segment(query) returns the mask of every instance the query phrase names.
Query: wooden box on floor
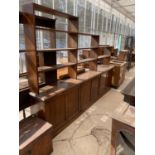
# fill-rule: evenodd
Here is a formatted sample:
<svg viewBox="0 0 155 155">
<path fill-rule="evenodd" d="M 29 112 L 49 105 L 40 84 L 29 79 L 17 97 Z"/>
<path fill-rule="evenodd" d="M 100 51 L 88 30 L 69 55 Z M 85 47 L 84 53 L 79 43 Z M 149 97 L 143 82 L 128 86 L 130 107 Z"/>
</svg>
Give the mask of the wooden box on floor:
<svg viewBox="0 0 155 155">
<path fill-rule="evenodd" d="M 21 121 L 19 124 L 19 145 L 20 143 L 19 150 L 19 154 L 22 155 L 48 155 L 53 151 L 51 135 L 52 129 L 52 125 L 36 117 L 30 117 L 26 119 Z"/>
</svg>

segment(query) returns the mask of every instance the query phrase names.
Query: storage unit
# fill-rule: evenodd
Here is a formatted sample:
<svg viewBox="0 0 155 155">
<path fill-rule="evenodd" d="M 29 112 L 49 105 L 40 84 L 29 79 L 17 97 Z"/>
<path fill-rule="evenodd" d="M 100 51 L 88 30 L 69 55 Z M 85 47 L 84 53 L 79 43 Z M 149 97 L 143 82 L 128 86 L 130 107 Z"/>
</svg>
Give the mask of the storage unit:
<svg viewBox="0 0 155 155">
<path fill-rule="evenodd" d="M 113 61 L 109 62 L 115 66 L 113 70 L 112 82 L 112 86 L 116 87 L 116 88 L 120 86 L 123 82 L 125 78 L 126 67 L 127 63 L 122 61 L 123 62 Z"/>
<path fill-rule="evenodd" d="M 21 121 L 19 124 L 19 154 L 22 155 L 48 155 L 53 151 L 52 142 L 51 137 L 52 139 L 51 133 L 52 135 L 52 125 L 36 117 L 30 117 L 26 119 Z"/>
<path fill-rule="evenodd" d="M 100 53 L 99 54 L 99 50 L 103 51 L 104 47 L 99 47 L 99 35 L 78 32 L 78 17 L 77 17 L 33 3 L 31 4 L 27 4 L 23 6 L 24 12 L 21 13 L 21 18 L 24 22 L 24 31 L 26 48 L 27 58 L 27 66 L 30 91 L 30 95 L 37 101 L 45 102 L 44 118 L 53 125 L 53 133 L 54 137 L 57 134 L 83 111 L 89 107 L 101 96 L 108 90 L 110 78 L 109 74 L 112 67 L 108 68 L 110 60 L 110 54 Z M 51 47 L 46 49 L 38 49 L 36 42 L 36 30 L 39 30 L 49 32 L 51 41 Z M 68 30 L 59 30 L 55 28 L 56 20 L 44 17 L 40 17 L 35 15 L 35 11 L 39 11 L 43 13 L 46 13 L 57 16 L 67 19 L 68 23 Z M 65 33 L 68 35 L 68 48 L 56 48 L 56 32 Z M 90 47 L 78 48 L 78 39 L 79 35 L 90 36 L 91 38 L 91 43 Z M 56 55 L 57 51 L 68 51 L 68 62 L 61 64 L 57 64 L 57 60 Z M 87 58 L 83 59 L 78 59 L 78 50 L 89 50 Z M 101 80 L 101 75 L 103 71 L 106 75 L 106 78 L 105 82 L 102 82 L 103 86 L 102 91 L 98 90 L 100 89 L 99 85 Z M 39 84 L 39 78 L 41 73 L 44 78 L 44 80 L 42 85 Z M 98 67 L 102 68 L 104 70 L 98 70 Z M 43 60 L 41 64 L 39 60 Z M 63 76 L 63 71 L 65 73 Z"/>
</svg>

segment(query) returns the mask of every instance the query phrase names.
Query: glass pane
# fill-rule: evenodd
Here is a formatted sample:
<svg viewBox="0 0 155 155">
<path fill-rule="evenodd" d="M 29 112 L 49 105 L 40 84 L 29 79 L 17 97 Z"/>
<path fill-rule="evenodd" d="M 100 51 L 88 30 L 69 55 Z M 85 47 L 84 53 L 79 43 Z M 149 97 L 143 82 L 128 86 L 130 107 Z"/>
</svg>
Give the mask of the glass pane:
<svg viewBox="0 0 155 155">
<path fill-rule="evenodd" d="M 77 8 L 78 12 L 77 10 L 78 16 L 79 18 L 80 16 L 79 21 L 79 32 L 84 32 L 84 15 L 85 7 L 84 9 L 85 4 L 85 0 L 78 0 Z"/>
<path fill-rule="evenodd" d="M 54 9 L 58 10 L 59 11 L 66 12 L 66 5 L 67 5 L 65 0 L 54 0 Z"/>
<path fill-rule="evenodd" d="M 98 26 L 98 31 L 101 32 L 102 30 L 102 26 L 103 14 L 103 10 L 101 9 L 100 8 L 99 13 Z"/>
<path fill-rule="evenodd" d="M 74 15 L 74 4 L 75 0 L 67 0 L 67 13 Z"/>
<path fill-rule="evenodd" d="M 94 26 L 95 24 L 95 28 L 94 31 L 95 29 L 95 34 L 99 33 L 98 32 L 98 15 L 99 15 L 98 11 L 99 11 L 98 7 L 95 7 L 95 21 L 93 22 L 95 22 Z"/>
<path fill-rule="evenodd" d="M 21 53 L 19 53 L 19 73 L 25 73 L 27 71 L 26 68 L 26 59 L 25 52 Z"/>
<path fill-rule="evenodd" d="M 19 49 L 21 50 L 25 49 L 25 41 L 23 29 L 23 24 L 20 24 L 19 27 Z"/>
<path fill-rule="evenodd" d="M 56 20 L 56 29 L 63 30 L 68 30 L 68 23 L 66 18 L 62 18 L 62 17 L 55 16 Z"/>
<path fill-rule="evenodd" d="M 67 40 L 67 34 L 66 33 L 56 32 L 56 48 L 67 48 L 67 44 L 66 46 Z"/>
<path fill-rule="evenodd" d="M 107 23 L 107 19 L 104 15 L 103 27 L 103 31 L 106 32 L 107 31 L 106 27 Z"/>
<path fill-rule="evenodd" d="M 92 37 L 88 36 L 79 35 L 78 40 L 78 47 L 82 48 L 85 47 L 90 47 L 91 42 L 91 38 Z"/>
<path fill-rule="evenodd" d="M 40 0 L 40 3 L 44 6 L 51 8 L 53 8 L 53 0 Z"/>
<path fill-rule="evenodd" d="M 91 27 L 92 13 L 92 4 L 89 2 L 87 2 L 86 5 L 86 19 L 85 23 L 86 21 L 85 26 L 85 31 L 89 33 L 91 32 Z"/>
</svg>

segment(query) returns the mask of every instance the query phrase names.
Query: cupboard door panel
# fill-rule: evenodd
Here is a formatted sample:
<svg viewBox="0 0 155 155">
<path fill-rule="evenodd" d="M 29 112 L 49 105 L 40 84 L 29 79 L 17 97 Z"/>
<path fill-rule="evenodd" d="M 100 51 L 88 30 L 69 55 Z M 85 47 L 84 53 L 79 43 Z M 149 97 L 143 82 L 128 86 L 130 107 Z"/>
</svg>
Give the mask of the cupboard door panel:
<svg viewBox="0 0 155 155">
<path fill-rule="evenodd" d="M 73 118 L 73 117 L 79 113 L 79 96 L 78 87 L 74 87 L 76 88 L 72 88 L 71 90 L 67 91 L 66 96 L 66 113 L 67 111 L 66 115 L 67 113 L 67 119 L 69 120 Z"/>
<path fill-rule="evenodd" d="M 103 95 L 106 91 L 106 81 L 107 73 L 103 73 L 103 75 L 102 73 L 100 77 L 99 88 L 99 95 Z"/>
<path fill-rule="evenodd" d="M 91 87 L 91 81 L 89 81 L 91 80 L 87 81 L 81 84 L 80 89 L 80 110 L 82 110 L 82 111 L 86 109 L 90 104 L 90 95 L 91 91 L 90 93 Z"/>
<path fill-rule="evenodd" d="M 65 94 L 61 94 L 59 95 L 58 95 L 49 100 L 45 105 L 45 113 L 47 121 L 49 121 L 53 126 L 53 128 L 54 130 L 59 128 L 59 127 L 63 126 L 63 125 L 66 121 L 66 96 Z"/>
<path fill-rule="evenodd" d="M 107 90 L 109 90 L 111 86 L 112 80 L 112 70 L 111 70 L 107 72 L 106 82 L 106 86 Z"/>
<path fill-rule="evenodd" d="M 92 79 L 91 88 L 91 102 L 92 102 L 96 101 L 98 97 L 98 93 L 99 81 L 99 76 L 96 77 Z"/>
</svg>

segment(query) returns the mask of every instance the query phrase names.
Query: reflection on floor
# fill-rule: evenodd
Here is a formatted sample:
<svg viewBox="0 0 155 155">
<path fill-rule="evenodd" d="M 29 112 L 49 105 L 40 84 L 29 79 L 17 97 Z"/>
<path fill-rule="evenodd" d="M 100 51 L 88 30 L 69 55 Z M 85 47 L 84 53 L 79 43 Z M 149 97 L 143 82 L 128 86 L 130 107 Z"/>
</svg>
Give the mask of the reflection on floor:
<svg viewBox="0 0 155 155">
<path fill-rule="evenodd" d="M 65 129 L 58 135 L 53 139 L 53 146 L 54 152 L 50 154 L 53 155 L 109 155 L 109 146 L 111 137 L 111 118 L 110 116 L 114 113 L 119 114 L 123 113 L 127 109 L 129 105 L 123 101 L 123 96 L 120 92 L 130 81 L 134 76 L 134 68 L 132 68 L 129 72 L 127 71 L 125 80 L 123 84 L 117 89 L 112 89 L 95 103 L 85 112 L 70 125 Z"/>
</svg>

